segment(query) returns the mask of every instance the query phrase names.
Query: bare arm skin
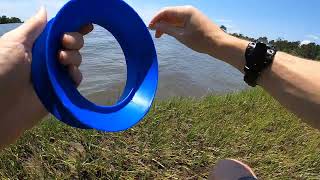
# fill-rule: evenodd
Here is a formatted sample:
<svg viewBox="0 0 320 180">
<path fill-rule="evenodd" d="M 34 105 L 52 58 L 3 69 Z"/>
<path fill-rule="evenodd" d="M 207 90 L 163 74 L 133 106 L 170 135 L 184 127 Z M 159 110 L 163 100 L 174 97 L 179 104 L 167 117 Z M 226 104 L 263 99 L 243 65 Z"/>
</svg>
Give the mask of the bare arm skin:
<svg viewBox="0 0 320 180">
<path fill-rule="evenodd" d="M 228 34 L 223 31 L 207 17 L 198 10 L 190 6 L 184 6 L 182 7 L 174 7 L 166 8 L 159 12 L 150 23 L 150 28 L 156 30 L 156 37 L 160 38 L 164 33 L 172 36 L 187 46 L 198 52 L 208 54 L 229 64 L 236 68 L 242 72 L 245 64 L 245 51 L 249 42 L 244 40 L 239 39 Z M 264 71 L 257 83 L 284 106 L 298 116 L 304 121 L 315 128 L 320 129 L 320 62 L 313 61 L 300 58 L 282 52 L 278 52 L 271 67 Z"/>
<path fill-rule="evenodd" d="M 14 142 L 24 131 L 32 127 L 48 114 L 35 93 L 32 85 L 30 76 L 31 70 L 32 55 L 31 52 L 33 44 L 44 28 L 47 22 L 45 9 L 42 8 L 38 13 L 38 14 L 16 29 L 5 34 L 0 39 L 0 149 L 9 144 Z M 62 44 L 64 49 L 57 53 L 60 63 L 68 67 L 70 76 L 72 77 L 76 86 L 81 82 L 82 78 L 81 72 L 78 68 L 81 63 L 81 57 L 79 50 L 83 45 L 83 35 L 89 33 L 94 26 L 90 25 L 82 28 L 79 32 L 67 33 L 62 37 Z"/>
</svg>

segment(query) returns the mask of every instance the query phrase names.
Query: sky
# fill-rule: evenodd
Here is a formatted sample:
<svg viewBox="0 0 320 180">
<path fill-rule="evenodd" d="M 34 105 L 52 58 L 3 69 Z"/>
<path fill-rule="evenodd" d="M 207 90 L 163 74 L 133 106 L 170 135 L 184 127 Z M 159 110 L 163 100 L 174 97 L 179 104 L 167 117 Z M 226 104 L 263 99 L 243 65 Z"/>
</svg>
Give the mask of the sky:
<svg viewBox="0 0 320 180">
<path fill-rule="evenodd" d="M 258 37 L 265 36 L 271 39 L 276 39 L 280 38 L 292 41 L 301 41 L 304 43 L 315 42 L 320 44 L 320 0 L 271 0 L 267 1 L 255 0 L 124 0 L 129 4 L 139 13 L 147 24 L 152 18 L 161 8 L 169 6 L 192 5 L 206 14 L 211 20 L 220 25 L 225 25 L 231 33 L 241 33 L 245 35 L 257 38 Z M 49 17 L 53 17 L 57 12 L 68 0 L 0 0 L 0 14 L 18 17 L 25 20 L 34 14 L 41 6 L 46 6 Z"/>
</svg>

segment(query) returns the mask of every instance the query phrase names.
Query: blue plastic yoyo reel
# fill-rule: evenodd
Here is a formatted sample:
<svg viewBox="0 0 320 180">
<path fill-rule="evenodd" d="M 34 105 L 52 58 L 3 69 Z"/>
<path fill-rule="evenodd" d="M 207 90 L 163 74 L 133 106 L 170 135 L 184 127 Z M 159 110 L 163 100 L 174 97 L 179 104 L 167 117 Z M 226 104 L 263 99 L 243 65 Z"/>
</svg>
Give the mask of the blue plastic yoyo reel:
<svg viewBox="0 0 320 180">
<path fill-rule="evenodd" d="M 136 12 L 127 4 L 121 0 L 71 0 L 59 11 L 55 18 L 49 21 L 44 31 L 37 40 L 33 48 L 32 77 L 34 88 L 41 101 L 48 111 L 61 121 L 71 126 L 86 129 L 95 129 L 110 132 L 115 132 L 125 130 L 137 124 L 147 113 L 151 106 L 156 94 L 158 79 L 158 65 L 156 52 L 152 38 L 145 24 Z M 89 101 L 80 94 L 69 75 L 67 69 L 57 61 L 57 53 L 61 48 L 61 38 L 65 32 L 76 32 L 84 25 L 91 23 L 98 24 L 112 33 L 119 43 L 124 53 L 127 65 L 127 83 L 121 98 L 115 106 L 99 106 Z"/>
</svg>

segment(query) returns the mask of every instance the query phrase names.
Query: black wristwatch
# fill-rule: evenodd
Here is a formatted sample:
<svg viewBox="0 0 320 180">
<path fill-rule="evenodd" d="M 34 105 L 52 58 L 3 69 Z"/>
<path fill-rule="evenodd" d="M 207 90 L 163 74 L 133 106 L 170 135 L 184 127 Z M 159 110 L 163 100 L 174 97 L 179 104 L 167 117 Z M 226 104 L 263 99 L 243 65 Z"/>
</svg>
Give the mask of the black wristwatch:
<svg viewBox="0 0 320 180">
<path fill-rule="evenodd" d="M 262 42 L 250 42 L 248 46 L 245 55 L 246 60 L 246 64 L 244 69 L 245 75 L 244 80 L 249 86 L 256 87 L 257 85 L 257 81 L 263 71 L 269 67 L 272 64 L 277 51 L 273 46 L 266 44 Z"/>
</svg>

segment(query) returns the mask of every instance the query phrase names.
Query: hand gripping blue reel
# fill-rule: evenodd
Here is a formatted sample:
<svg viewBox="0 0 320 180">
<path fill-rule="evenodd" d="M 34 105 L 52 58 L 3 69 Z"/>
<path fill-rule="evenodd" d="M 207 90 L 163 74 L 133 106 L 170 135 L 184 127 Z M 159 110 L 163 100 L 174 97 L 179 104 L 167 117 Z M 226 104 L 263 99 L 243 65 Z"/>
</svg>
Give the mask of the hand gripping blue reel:
<svg viewBox="0 0 320 180">
<path fill-rule="evenodd" d="M 63 122 L 74 127 L 86 129 L 95 129 L 110 132 L 115 132 L 125 130 L 133 126 L 141 120 L 147 113 L 151 106 L 156 94 L 158 79 L 158 65 L 156 51 L 150 34 L 144 23 L 135 11 L 122 0 L 71 0 L 59 11 L 55 18 L 49 21 L 44 31 L 37 40 L 33 48 L 32 75 L 32 79 L 35 90 L 42 103 L 50 113 Z M 127 66 L 127 83 L 122 96 L 117 104 L 113 106 L 99 106 L 87 100 L 78 92 L 65 67 L 58 62 L 57 58 L 58 50 L 61 49 L 61 37 L 66 32 L 76 32 L 84 25 L 91 23 L 98 24 L 112 33 L 119 43 L 125 55 Z"/>
</svg>

